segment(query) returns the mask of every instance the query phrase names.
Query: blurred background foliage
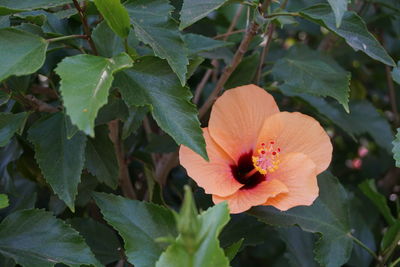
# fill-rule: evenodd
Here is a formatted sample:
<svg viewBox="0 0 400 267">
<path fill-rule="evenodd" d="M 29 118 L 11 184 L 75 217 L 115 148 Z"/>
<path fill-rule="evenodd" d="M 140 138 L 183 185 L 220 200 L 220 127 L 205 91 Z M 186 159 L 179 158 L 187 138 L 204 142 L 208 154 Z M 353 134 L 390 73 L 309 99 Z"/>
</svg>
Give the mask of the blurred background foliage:
<svg viewBox="0 0 400 267">
<path fill-rule="evenodd" d="M 400 169 L 400 132 L 395 136 L 399 126 L 400 50 L 400 0 L 284 0 L 280 1 L 234 0 L 140 0 L 118 1 L 0 1 L 0 220 L 0 266 L 51 266 L 55 265 L 142 266 L 299 266 L 400 266 Z M 298 111 L 315 117 L 326 129 L 334 146 L 333 160 L 328 171 L 319 176 L 320 196 L 313 206 L 295 208 L 283 213 L 271 208 L 254 208 L 247 213 L 229 216 L 225 205 L 213 206 L 210 197 L 190 179 L 178 163 L 177 150 L 181 143 L 205 157 L 204 143 L 199 125 L 206 127 L 213 93 L 249 83 L 259 84 L 274 96 L 281 110 Z M 104 68 L 108 70 L 106 78 L 100 76 Z M 92 90 L 97 81 L 96 94 Z"/>
</svg>

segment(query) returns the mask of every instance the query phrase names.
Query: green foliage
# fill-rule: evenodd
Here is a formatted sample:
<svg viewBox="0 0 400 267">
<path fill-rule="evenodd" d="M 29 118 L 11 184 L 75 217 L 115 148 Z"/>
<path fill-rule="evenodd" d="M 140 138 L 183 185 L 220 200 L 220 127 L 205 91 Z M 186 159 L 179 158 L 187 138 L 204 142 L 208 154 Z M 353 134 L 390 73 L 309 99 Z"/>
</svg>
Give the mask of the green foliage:
<svg viewBox="0 0 400 267">
<path fill-rule="evenodd" d="M 153 266 L 162 252 L 165 246 L 161 243 L 156 241 L 157 238 L 167 237 L 176 235 L 175 230 L 175 223 L 173 215 L 171 211 L 163 207 L 154 204 L 125 199 L 118 196 L 96 193 L 95 198 L 96 202 L 100 209 L 106 221 L 117 230 L 124 240 L 126 254 L 129 261 L 136 266 Z"/>
<path fill-rule="evenodd" d="M 334 14 L 329 6 L 321 4 L 302 10 L 301 13 L 304 17 L 316 22 L 321 25 L 326 27 L 343 38 L 344 38 L 347 43 L 357 51 L 358 50 L 362 51 L 372 58 L 391 66 L 395 66 L 393 59 L 389 56 L 385 50 L 368 30 L 364 22 L 356 13 L 348 11 L 344 14 L 341 26 L 340 27 L 336 27 Z"/>
<path fill-rule="evenodd" d="M 14 259 L 17 263 L 27 267 L 36 267 L 53 266 L 57 263 L 64 263 L 70 265 L 93 264 L 91 265 L 100 266 L 98 262 L 80 235 L 62 220 L 57 219 L 49 212 L 43 210 L 33 209 L 15 212 L 4 219 L 0 225 L 0 253 Z"/>
<path fill-rule="evenodd" d="M 119 87 L 123 98 L 129 106 L 137 106 L 150 105 L 152 109 L 152 113 L 154 118 L 162 129 L 174 138 L 177 143 L 186 145 L 201 155 L 206 159 L 205 143 L 197 116 L 197 111 L 194 105 L 189 102 L 192 96 L 190 92 L 187 88 L 181 86 L 172 71 L 164 61 L 153 57 L 144 57 L 137 60 L 132 68 L 118 74 L 116 78 L 115 85 Z"/>
<path fill-rule="evenodd" d="M 349 91 L 350 74 L 344 70 L 330 58 L 323 55 L 322 54 L 301 46 L 292 48 L 287 56 L 278 60 L 273 67 L 272 72 L 276 80 L 284 82 L 280 89 L 285 92 L 304 93 L 321 96 L 331 96 L 340 102 L 348 113 L 349 109 L 348 105 Z"/>
<path fill-rule="evenodd" d="M 85 266 L 238 266 L 304 267 L 323 266 L 396 266 L 399 262 L 400 223 L 399 195 L 400 139 L 399 89 L 400 83 L 400 2 L 396 0 L 275 0 L 0 0 L 0 267 Z M 228 89 L 254 83 L 272 95 L 281 111 L 304 113 L 316 119 L 328 134 L 333 147 L 332 160 L 327 171 L 318 176 L 319 196 L 311 206 L 297 206 L 284 212 L 268 206 L 258 206 L 240 214 L 229 215 L 228 203 L 213 204 L 212 198 L 190 178 L 179 162 L 179 146 L 183 145 L 225 170 L 228 177 L 239 163 L 220 162 L 206 145 L 202 128 L 207 128 L 214 101 Z M 240 147 L 244 141 L 238 138 L 231 143 Z M 230 148 L 220 146 L 219 152 L 224 155 Z M 215 179 L 211 170 L 203 179 Z M 246 110 L 236 103 L 231 109 Z M 239 133 L 247 136 L 249 129 L 241 129 Z M 239 116 L 236 123 L 248 124 Z M 310 140 L 305 139 L 294 140 L 299 144 Z M 193 161 L 208 164 L 199 157 Z M 282 150 L 282 160 L 288 151 Z"/>
<path fill-rule="evenodd" d="M 156 264 L 157 267 L 167 266 L 171 266 L 183 267 L 187 266 L 196 267 L 229 266 L 229 262 L 225 255 L 223 250 L 219 246 L 218 236 L 224 226 L 229 220 L 229 211 L 226 203 L 219 204 L 203 212 L 199 216 L 197 211 L 191 191 L 190 187 L 185 187 L 185 196 L 180 213 L 176 215 L 177 227 L 179 234 L 177 238 L 162 254 Z"/>
<path fill-rule="evenodd" d="M 333 267 L 334 266 L 342 266 L 349 258 L 353 246 L 351 238 L 349 237 L 350 233 L 349 216 L 348 207 L 346 202 L 347 198 L 345 190 L 340 184 L 337 178 L 328 173 L 323 173 L 318 178 L 318 183 L 320 190 L 320 197 L 309 207 L 295 207 L 286 212 L 282 212 L 272 207 L 257 207 L 252 209 L 249 213 L 268 224 L 283 226 L 288 226 L 297 225 L 305 231 L 313 233 L 319 233 L 322 235 L 316 246 L 316 259 L 321 265 Z"/>
<path fill-rule="evenodd" d="M 180 14 L 180 20 L 181 22 L 179 27 L 181 30 L 189 26 L 208 15 L 209 13 L 223 5 L 227 0 L 206 0 L 202 1 L 190 0 L 184 0 L 182 8 Z"/>
<path fill-rule="evenodd" d="M 173 70 L 179 78 L 182 85 L 186 83 L 187 66 L 189 63 L 186 52 L 186 48 L 182 38 L 182 36 L 178 30 L 178 26 L 174 20 L 169 16 L 173 9 L 167 0 L 130 0 L 125 3 L 125 7 L 127 8 L 133 26 L 138 39 L 152 47 L 155 55 L 163 59 L 166 59 Z"/>
<path fill-rule="evenodd" d="M 0 113 L 0 147 L 7 145 L 9 141 L 13 136 L 16 132 L 21 132 L 25 124 L 27 117 L 28 113 L 22 112 L 17 114 L 5 113 Z"/>
<path fill-rule="evenodd" d="M 37 122 L 29 129 L 29 140 L 33 143 L 35 152 L 35 158 L 42 172 L 44 177 L 54 191 L 68 206 L 72 210 L 74 210 L 74 202 L 77 192 L 77 187 L 79 183 L 84 163 L 84 154 L 86 142 L 86 137 L 82 132 L 78 132 L 70 139 L 67 138 L 66 121 L 63 114 L 61 112 L 48 116 Z"/>
<path fill-rule="evenodd" d="M 94 0 L 95 3 L 100 12 L 104 17 L 108 24 L 113 30 L 117 34 L 122 38 L 126 38 L 128 36 L 130 28 L 130 21 L 129 16 L 126 10 L 121 3 L 120 0 Z"/>
<path fill-rule="evenodd" d="M 0 51 L 7 51 L 7 53 L 0 57 L 0 65 L 3 66 L 0 70 L 0 82 L 12 75 L 20 76 L 23 75 L 30 74 L 38 70 L 43 64 L 45 59 L 45 55 L 48 44 L 45 40 L 33 34 L 14 28 L 4 28 L 0 30 Z"/>
<path fill-rule="evenodd" d="M 110 59 L 96 56 L 86 55 L 79 55 L 67 58 L 60 63 L 56 70 L 57 74 L 61 77 L 61 90 L 67 113 L 70 117 L 73 124 L 90 136 L 94 136 L 94 122 L 100 108 L 107 103 L 108 93 L 113 80 L 113 73 L 132 66 L 132 60 L 127 54 L 122 53 Z"/>
</svg>

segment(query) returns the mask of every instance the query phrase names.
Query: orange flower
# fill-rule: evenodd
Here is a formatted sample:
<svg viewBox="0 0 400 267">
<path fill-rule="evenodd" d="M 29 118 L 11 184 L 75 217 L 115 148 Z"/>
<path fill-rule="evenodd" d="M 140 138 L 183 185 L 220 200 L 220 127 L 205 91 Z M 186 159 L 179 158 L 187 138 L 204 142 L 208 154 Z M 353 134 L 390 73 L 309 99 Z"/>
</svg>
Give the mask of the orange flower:
<svg viewBox="0 0 400 267">
<path fill-rule="evenodd" d="M 197 154 L 182 145 L 180 149 L 180 164 L 186 168 L 188 175 L 196 181 L 198 185 L 204 188 L 205 192 L 211 195 L 215 204 L 226 200 L 232 213 L 239 213 L 258 205 L 271 205 L 281 210 L 286 210 L 299 205 L 311 205 L 318 195 L 319 190 L 316 176 L 328 167 L 332 156 L 332 147 L 329 137 L 317 121 L 311 117 L 300 113 L 280 112 L 272 96 L 262 89 L 254 85 L 247 85 L 226 91 L 214 104 L 210 118 L 208 128 L 202 128 L 210 161 L 206 161 Z"/>
</svg>

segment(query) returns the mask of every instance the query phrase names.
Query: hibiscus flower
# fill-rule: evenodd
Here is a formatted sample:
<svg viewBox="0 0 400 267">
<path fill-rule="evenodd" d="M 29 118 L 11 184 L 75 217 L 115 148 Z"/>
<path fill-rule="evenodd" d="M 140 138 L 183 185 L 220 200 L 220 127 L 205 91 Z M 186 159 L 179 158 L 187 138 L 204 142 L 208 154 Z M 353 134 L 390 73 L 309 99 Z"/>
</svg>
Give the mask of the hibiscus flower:
<svg viewBox="0 0 400 267">
<path fill-rule="evenodd" d="M 312 117 L 296 112 L 280 112 L 277 105 L 272 96 L 263 89 L 254 85 L 247 85 L 228 90 L 215 102 L 211 112 L 208 128 L 203 128 L 203 132 L 206 143 L 206 148 L 210 160 L 207 161 L 185 146 L 180 146 L 180 164 L 186 169 L 189 176 L 212 197 L 215 204 L 226 200 L 231 213 L 240 213 L 258 205 L 271 205 L 282 211 L 301 205 L 311 205 L 318 196 L 319 190 L 317 182 L 317 175 L 329 167 L 332 155 L 332 145 L 329 137 L 319 123 Z"/>
</svg>

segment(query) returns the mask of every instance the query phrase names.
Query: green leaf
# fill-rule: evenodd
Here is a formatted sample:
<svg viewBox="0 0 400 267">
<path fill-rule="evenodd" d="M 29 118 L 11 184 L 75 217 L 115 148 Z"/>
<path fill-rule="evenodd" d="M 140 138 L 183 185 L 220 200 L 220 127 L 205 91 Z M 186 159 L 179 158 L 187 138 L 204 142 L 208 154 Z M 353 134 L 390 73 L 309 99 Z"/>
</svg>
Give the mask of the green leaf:
<svg viewBox="0 0 400 267">
<path fill-rule="evenodd" d="M 222 6 L 222 5 L 229 0 L 204 0 L 200 1 L 196 0 L 184 0 L 182 8 L 180 14 L 180 18 L 181 22 L 179 27 L 181 30 L 191 25 L 201 19 L 207 16 L 208 14 Z"/>
<path fill-rule="evenodd" d="M 118 186 L 118 182 L 119 172 L 118 162 L 116 157 L 114 147 L 108 135 L 109 131 L 107 125 L 103 125 L 96 128 L 96 138 L 89 138 L 87 142 L 85 154 L 86 154 L 86 159 L 85 166 L 89 172 L 96 176 L 99 181 L 104 183 L 114 189 Z"/>
<path fill-rule="evenodd" d="M 94 0 L 96 6 L 112 30 L 122 38 L 126 38 L 128 36 L 130 28 L 130 21 L 129 16 L 127 11 L 121 3 L 120 0 Z"/>
<path fill-rule="evenodd" d="M 71 0 L 26 0 L 22 1 L 8 0 L 0 0 L 0 16 L 5 15 L 12 14 L 25 11 L 39 9 L 45 9 L 71 3 L 73 1 Z"/>
<path fill-rule="evenodd" d="M 14 114 L 10 113 L 0 113 L 0 147 L 3 147 L 9 143 L 9 141 L 17 131 L 21 133 L 25 124 L 26 120 L 29 114 L 25 112 L 21 112 L 21 113 Z"/>
<path fill-rule="evenodd" d="M 9 94 L 2 90 L 0 90 L 0 106 L 6 104 L 10 98 L 10 94 Z"/>
<path fill-rule="evenodd" d="M 113 80 L 113 74 L 122 69 L 132 66 L 132 59 L 126 53 L 122 53 L 110 59 L 91 55 L 78 55 L 66 58 L 60 63 L 56 69 L 56 73 L 61 77 L 61 85 L 60 89 L 62 94 L 67 113 L 70 117 L 73 124 L 90 136 L 94 136 L 94 127 L 95 119 L 100 108 L 107 103 L 108 94 Z"/>
<path fill-rule="evenodd" d="M 323 99 L 302 94 L 293 94 L 290 92 L 284 91 L 285 94 L 295 96 L 299 96 L 318 110 L 318 112 L 325 116 L 342 129 L 354 138 L 354 135 L 360 135 L 366 133 L 370 135 L 380 147 L 384 148 L 390 153 L 392 147 L 391 140 L 393 140 L 393 136 L 390 125 L 386 119 L 381 115 L 371 103 L 365 100 L 361 100 L 350 101 L 350 113 L 346 113 L 337 105 L 329 103 Z"/>
<path fill-rule="evenodd" d="M 156 238 L 176 236 L 175 224 L 173 215 L 170 210 L 154 204 L 126 199 L 118 196 L 101 193 L 95 193 L 94 197 L 97 204 L 100 208 L 103 215 L 106 221 L 117 230 L 124 240 L 125 244 L 125 252 L 130 263 L 138 267 L 142 267 L 153 266 L 165 248 L 163 244 L 156 242 Z"/>
<path fill-rule="evenodd" d="M 350 235 L 349 217 L 346 192 L 337 179 L 329 173 L 323 173 L 318 176 L 318 182 L 320 191 L 319 196 L 312 206 L 307 207 L 303 206 L 293 208 L 285 212 L 280 211 L 272 207 L 256 207 L 251 209 L 249 213 L 265 223 L 278 226 L 287 226 L 298 225 L 302 230 L 313 233 L 319 233 L 322 235 L 316 246 L 316 259 L 321 265 L 329 267 L 342 266 L 350 257 L 353 245 L 349 235 Z"/>
<path fill-rule="evenodd" d="M 371 179 L 372 180 L 366 180 L 359 185 L 359 187 L 362 191 L 371 201 L 378 209 L 384 217 L 387 222 L 389 225 L 393 225 L 395 222 L 395 218 L 394 218 L 388 205 L 385 197 L 377 191 L 377 189 L 375 185 L 375 181 Z"/>
<path fill-rule="evenodd" d="M 89 246 L 95 255 L 100 261 L 104 265 L 112 263 L 120 259 L 120 252 L 119 250 L 121 246 L 117 234 L 109 227 L 90 218 L 77 218 L 77 217 L 70 220 L 69 223 L 82 235 Z"/>
<path fill-rule="evenodd" d="M 145 117 L 149 111 L 149 110 L 148 106 L 144 106 L 140 107 L 133 106 L 129 108 L 129 115 L 125 122 L 124 123 L 122 131 L 122 138 L 124 139 L 128 138 L 131 134 L 137 131 L 142 124 L 142 122 Z"/>
<path fill-rule="evenodd" d="M 44 63 L 48 43 L 42 38 L 33 34 L 14 28 L 4 28 L 0 30 L 0 51 L 3 51 L 0 60 L 0 82 L 12 75 L 20 76 L 33 73 L 39 69 Z"/>
<path fill-rule="evenodd" d="M 397 66 L 394 67 L 392 71 L 392 77 L 395 82 L 400 85 L 400 61 L 398 61 Z"/>
<path fill-rule="evenodd" d="M 383 251 L 387 249 L 391 246 L 396 246 L 398 242 L 400 239 L 400 221 L 398 220 L 396 221 L 395 221 L 393 225 L 390 226 L 385 233 L 382 239 L 381 246 L 381 250 Z"/>
<path fill-rule="evenodd" d="M 15 260 L 19 264 L 26 267 L 50 267 L 57 263 L 64 263 L 70 265 L 83 265 L 81 264 L 100 266 L 100 265 L 80 235 L 63 221 L 56 218 L 49 212 L 42 210 L 35 209 L 31 210 L 24 210 L 13 213 L 4 219 L 0 225 L 0 253 Z"/>
<path fill-rule="evenodd" d="M 0 194 L 0 209 L 1 209 L 5 208 L 9 206 L 9 200 L 8 196 L 4 194 Z"/>
<path fill-rule="evenodd" d="M 284 92 L 303 93 L 320 96 L 329 96 L 335 98 L 338 102 L 342 104 L 345 110 L 348 111 L 350 74 L 343 69 L 331 58 L 319 52 L 310 50 L 310 49 L 304 46 L 295 46 L 290 50 L 288 55 L 278 60 L 273 67 L 272 72 L 276 80 L 285 82 L 280 87 Z"/>
<path fill-rule="evenodd" d="M 348 0 L 327 0 L 332 9 L 335 16 L 336 23 L 336 27 L 339 28 L 341 25 L 342 19 L 344 15 L 347 10 Z"/>
<path fill-rule="evenodd" d="M 204 158 L 207 158 L 205 147 L 205 143 L 197 116 L 197 109 L 190 101 L 192 95 L 187 87 L 182 87 L 165 61 L 154 57 L 144 57 L 137 60 L 133 67 L 118 74 L 115 80 L 115 85 L 119 87 L 123 98 L 129 107 L 136 106 L 150 105 L 152 108 L 152 113 L 159 126 L 175 140 L 179 144 L 184 144 L 199 154 Z"/>
<path fill-rule="evenodd" d="M 394 158 L 396 162 L 396 167 L 400 167 L 400 128 L 398 128 L 397 131 L 396 139 L 393 142 L 393 147 L 392 151 L 394 155 Z"/>
<path fill-rule="evenodd" d="M 377 40 L 368 30 L 364 21 L 354 12 L 346 11 L 343 17 L 341 27 L 336 27 L 336 23 L 335 16 L 330 7 L 325 4 L 319 4 L 302 10 L 299 12 L 303 17 L 321 25 L 327 28 L 343 38 L 344 38 L 347 43 L 356 50 L 360 50 L 372 58 L 390 66 L 396 66 L 392 58 L 391 58 Z"/>
<path fill-rule="evenodd" d="M 35 151 L 35 157 L 46 180 L 54 191 L 68 206 L 74 212 L 74 202 L 77 192 L 77 188 L 80 181 L 81 174 L 84 164 L 84 154 L 86 141 L 86 137 L 82 132 L 78 132 L 70 139 L 67 138 L 66 120 L 63 114 L 60 112 L 43 119 L 34 124 L 28 131 L 28 139 L 33 143 Z"/>
<path fill-rule="evenodd" d="M 240 240 L 234 243 L 230 246 L 225 249 L 225 253 L 230 262 L 231 261 L 232 261 L 240 250 L 242 246 L 244 239 L 245 238 L 241 238 Z"/>
<path fill-rule="evenodd" d="M 249 56 L 244 58 L 229 78 L 225 85 L 225 88 L 232 88 L 252 83 L 253 80 L 257 71 L 259 63 L 260 55 L 258 52 L 256 52 Z"/>
<path fill-rule="evenodd" d="M 305 232 L 295 226 L 296 227 L 281 227 L 277 229 L 279 235 L 286 245 L 286 251 L 285 256 L 293 267 L 316 267 L 320 266 L 315 260 L 313 255 L 314 239 L 314 235 L 310 233 Z"/>
<path fill-rule="evenodd" d="M 185 34 L 183 37 L 188 49 L 188 54 L 191 55 L 197 55 L 198 53 L 215 50 L 216 49 L 233 45 L 233 43 L 217 40 L 201 35 L 197 34 L 189 33 L 190 34 Z"/>
<path fill-rule="evenodd" d="M 127 9 L 137 37 L 144 43 L 150 45 L 153 49 L 156 56 L 167 60 L 172 69 L 179 78 L 182 85 L 186 83 L 187 66 L 189 63 L 187 56 L 187 50 L 183 41 L 177 25 L 169 16 L 173 9 L 168 0 L 129 0 L 124 4 Z"/>
<path fill-rule="evenodd" d="M 226 203 L 221 203 L 212 207 L 198 215 L 190 188 L 186 185 L 185 190 L 185 198 L 179 215 L 176 215 L 179 235 L 173 244 L 170 245 L 165 252 L 163 252 L 156 264 L 156 267 L 184 267 L 188 266 L 195 267 L 200 267 L 229 266 L 229 262 L 223 250 L 219 245 L 218 236 L 222 229 L 228 222 L 230 218 L 228 208 Z"/>
</svg>

